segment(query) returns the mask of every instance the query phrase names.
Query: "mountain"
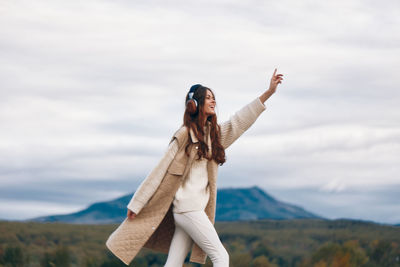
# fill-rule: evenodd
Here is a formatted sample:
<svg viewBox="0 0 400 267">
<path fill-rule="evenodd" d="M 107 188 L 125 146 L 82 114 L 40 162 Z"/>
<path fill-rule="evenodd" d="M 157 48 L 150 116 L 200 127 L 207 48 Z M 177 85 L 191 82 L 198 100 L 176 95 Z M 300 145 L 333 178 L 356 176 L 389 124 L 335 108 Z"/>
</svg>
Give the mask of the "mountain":
<svg viewBox="0 0 400 267">
<path fill-rule="evenodd" d="M 236 221 L 266 219 L 283 219 L 306 218 L 322 218 L 307 211 L 300 207 L 279 201 L 269 195 L 257 186 L 248 188 L 223 188 L 218 190 L 217 195 L 217 206 L 216 221 Z M 99 224 L 120 223 L 126 218 L 126 206 L 129 202 L 133 194 L 129 194 L 110 201 L 94 203 L 87 208 L 78 212 L 69 214 L 38 217 L 26 220 L 26 221 L 47 222 L 60 222 L 82 224 Z"/>
<path fill-rule="evenodd" d="M 129 194 L 110 201 L 94 203 L 87 208 L 82 210 L 78 212 L 62 215 L 54 215 L 38 217 L 30 219 L 24 221 L 49 222 L 60 222 L 82 224 L 106 224 L 113 223 L 122 222 L 126 216 L 126 206 L 129 202 L 133 194 Z"/>
<path fill-rule="evenodd" d="M 226 188 L 218 191 L 217 200 L 217 209 L 216 220 L 221 221 L 253 220 L 262 219 L 284 219 L 307 218 L 322 218 L 297 206 L 279 201 L 272 197 L 257 186 L 254 186 L 249 188 Z"/>
</svg>

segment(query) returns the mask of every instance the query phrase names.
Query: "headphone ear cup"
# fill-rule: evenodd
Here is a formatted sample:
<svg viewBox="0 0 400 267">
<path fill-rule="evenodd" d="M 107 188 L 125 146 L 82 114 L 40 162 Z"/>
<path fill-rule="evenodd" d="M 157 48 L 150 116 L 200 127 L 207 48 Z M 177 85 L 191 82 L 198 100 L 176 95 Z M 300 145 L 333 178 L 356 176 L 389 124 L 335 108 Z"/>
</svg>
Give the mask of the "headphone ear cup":
<svg viewBox="0 0 400 267">
<path fill-rule="evenodd" d="M 192 98 L 192 99 L 187 100 L 186 105 L 187 105 L 191 102 L 189 101 L 193 101 L 194 105 L 195 103 L 196 110 L 198 106 L 198 103 L 196 99 Z"/>
<path fill-rule="evenodd" d="M 193 115 L 197 113 L 198 109 L 197 101 L 194 99 L 189 99 L 186 103 L 186 107 L 189 112 L 189 114 L 192 114 Z"/>
</svg>

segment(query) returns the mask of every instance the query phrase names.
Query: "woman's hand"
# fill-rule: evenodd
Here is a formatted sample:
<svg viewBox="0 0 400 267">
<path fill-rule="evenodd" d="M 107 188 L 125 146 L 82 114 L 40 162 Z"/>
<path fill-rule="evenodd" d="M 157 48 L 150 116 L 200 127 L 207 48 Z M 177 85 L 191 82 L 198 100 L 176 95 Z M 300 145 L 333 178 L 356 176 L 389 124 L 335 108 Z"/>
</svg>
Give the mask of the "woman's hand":
<svg viewBox="0 0 400 267">
<path fill-rule="evenodd" d="M 259 98 L 262 103 L 264 103 L 271 95 L 275 93 L 278 84 L 280 84 L 283 79 L 283 77 L 282 79 L 283 74 L 276 74 L 277 69 L 275 68 L 274 72 L 271 79 L 269 89 L 264 92 Z"/>
<path fill-rule="evenodd" d="M 132 211 L 129 209 L 128 208 L 127 215 L 128 219 L 134 219 L 136 216 L 136 214 Z"/>
<path fill-rule="evenodd" d="M 283 79 L 283 77 L 282 79 L 283 74 L 276 74 L 277 69 L 275 68 L 274 72 L 271 79 L 270 84 L 269 90 L 271 93 L 271 94 L 275 93 L 278 83 L 279 85 Z"/>
</svg>

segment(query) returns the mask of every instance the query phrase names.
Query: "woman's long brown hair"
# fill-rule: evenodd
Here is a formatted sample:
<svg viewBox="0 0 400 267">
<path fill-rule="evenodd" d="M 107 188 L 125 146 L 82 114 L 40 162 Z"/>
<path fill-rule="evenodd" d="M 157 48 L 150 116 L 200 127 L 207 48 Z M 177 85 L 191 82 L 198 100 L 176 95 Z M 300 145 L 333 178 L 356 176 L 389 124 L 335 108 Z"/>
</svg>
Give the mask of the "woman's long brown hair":
<svg viewBox="0 0 400 267">
<path fill-rule="evenodd" d="M 198 158 L 199 159 L 203 157 L 209 160 L 215 160 L 218 164 L 222 165 L 226 161 L 225 156 L 225 151 L 223 147 L 220 143 L 220 127 L 217 122 L 217 118 L 216 114 L 207 116 L 207 121 L 211 122 L 210 136 L 212 145 L 212 153 L 211 157 L 207 157 L 208 148 L 207 144 L 204 140 L 204 134 L 205 119 L 206 115 L 204 111 L 204 106 L 207 90 L 210 90 L 215 98 L 215 95 L 210 88 L 204 87 L 206 86 L 201 86 L 195 90 L 193 97 L 198 102 L 198 108 L 196 109 L 195 103 L 192 101 L 187 102 L 189 99 L 188 93 L 186 96 L 185 103 L 185 111 L 183 120 L 183 124 L 189 129 L 188 133 L 189 137 L 188 139 L 189 141 L 185 149 L 186 154 L 189 155 L 188 149 L 192 142 L 190 136 L 190 129 L 192 129 L 196 136 L 199 141 Z"/>
</svg>

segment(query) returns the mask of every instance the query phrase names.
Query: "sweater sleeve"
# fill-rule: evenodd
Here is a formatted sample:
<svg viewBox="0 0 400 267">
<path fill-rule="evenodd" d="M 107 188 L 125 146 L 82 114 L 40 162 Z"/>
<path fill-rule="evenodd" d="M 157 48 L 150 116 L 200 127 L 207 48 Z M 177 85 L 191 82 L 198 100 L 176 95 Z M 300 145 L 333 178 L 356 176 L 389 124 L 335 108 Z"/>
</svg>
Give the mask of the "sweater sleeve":
<svg viewBox="0 0 400 267">
<path fill-rule="evenodd" d="M 165 154 L 156 166 L 145 179 L 144 179 L 135 192 L 127 207 L 137 215 L 140 211 L 147 203 L 156 191 L 161 182 L 165 175 L 169 166 L 174 158 L 178 150 L 178 142 L 176 138 L 171 141 Z"/>
<path fill-rule="evenodd" d="M 266 108 L 266 107 L 261 101 L 258 97 L 252 101 L 248 104 L 243 107 L 233 115 L 230 118 L 230 119 L 220 124 L 221 128 L 221 145 L 226 149 L 236 140 L 255 122 L 258 117 Z"/>
</svg>

